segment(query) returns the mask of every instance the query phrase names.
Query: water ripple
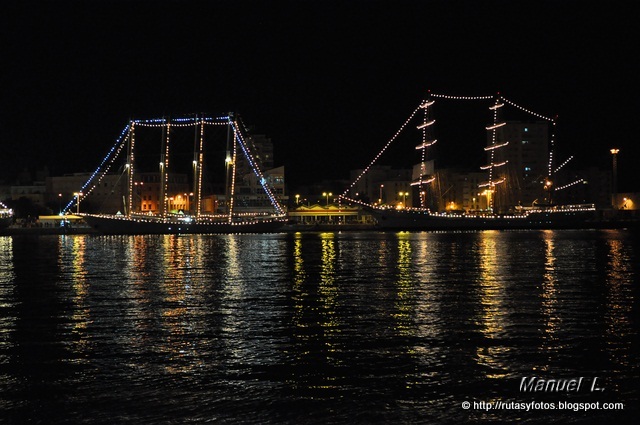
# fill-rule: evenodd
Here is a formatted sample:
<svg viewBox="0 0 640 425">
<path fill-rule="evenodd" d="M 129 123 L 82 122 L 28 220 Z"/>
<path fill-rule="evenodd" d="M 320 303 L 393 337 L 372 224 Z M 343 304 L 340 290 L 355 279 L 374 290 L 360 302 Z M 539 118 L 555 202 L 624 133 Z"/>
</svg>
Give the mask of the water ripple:
<svg viewBox="0 0 640 425">
<path fill-rule="evenodd" d="M 477 421 L 573 423 L 614 418 L 624 424 L 637 412 L 639 367 L 638 360 L 638 287 L 640 267 L 638 238 L 624 231 L 538 231 L 530 232 L 396 233 L 321 233 L 249 235 L 0 237 L 0 410 L 6 423 L 166 424 L 181 423 L 459 423 Z M 464 401 L 516 400 L 622 401 L 628 404 L 625 412 L 537 412 L 463 410 L 459 405 Z M 601 394 L 520 394 L 518 385 L 522 376 L 561 378 L 599 376 L 608 392 Z"/>
</svg>

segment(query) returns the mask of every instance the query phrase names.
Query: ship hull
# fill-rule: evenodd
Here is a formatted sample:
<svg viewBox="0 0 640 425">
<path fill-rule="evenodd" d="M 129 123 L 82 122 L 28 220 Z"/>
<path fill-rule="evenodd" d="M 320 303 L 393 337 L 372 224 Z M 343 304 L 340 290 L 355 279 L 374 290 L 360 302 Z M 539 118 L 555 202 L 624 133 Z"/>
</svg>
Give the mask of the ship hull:
<svg viewBox="0 0 640 425">
<path fill-rule="evenodd" d="M 12 224 L 13 221 L 12 217 L 4 217 L 0 218 L 0 230 L 4 229 L 8 227 Z"/>
<path fill-rule="evenodd" d="M 175 221 L 165 221 L 140 218 L 128 218 L 117 216 L 95 215 L 86 214 L 82 216 L 88 225 L 98 233 L 103 234 L 135 235 L 140 234 L 192 234 L 235 233 L 267 233 L 279 231 L 285 224 L 284 219 L 278 218 L 240 222 L 204 221 L 199 222 Z"/>
<path fill-rule="evenodd" d="M 553 212 L 539 212 L 523 215 L 508 215 L 480 216 L 458 215 L 440 215 L 422 211 L 396 210 L 384 210 L 374 209 L 370 211 L 377 222 L 377 228 L 383 230 L 423 230 L 427 231 L 450 230 L 490 230 L 529 229 L 583 229 L 637 227 L 637 221 L 627 221 L 605 218 L 597 211 Z"/>
</svg>

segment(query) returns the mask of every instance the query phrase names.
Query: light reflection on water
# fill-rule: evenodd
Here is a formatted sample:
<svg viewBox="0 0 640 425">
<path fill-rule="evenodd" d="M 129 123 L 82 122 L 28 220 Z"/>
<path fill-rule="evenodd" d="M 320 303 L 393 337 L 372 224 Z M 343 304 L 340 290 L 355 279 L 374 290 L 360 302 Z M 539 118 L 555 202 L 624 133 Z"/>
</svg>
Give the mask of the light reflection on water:
<svg viewBox="0 0 640 425">
<path fill-rule="evenodd" d="M 558 281 L 556 260 L 556 247 L 554 241 L 554 233 L 550 231 L 543 232 L 544 252 L 544 272 L 541 286 L 542 292 L 542 311 L 544 319 L 544 336 L 541 349 L 544 351 L 550 351 L 551 357 L 559 348 L 559 340 L 558 333 L 562 324 L 560 321 L 561 317 L 558 308 Z M 541 369 L 548 372 L 548 365 L 542 365 Z"/>
<path fill-rule="evenodd" d="M 310 233 L 257 235 L 0 237 L 0 411 L 8 423 L 173 423 L 208 421 L 266 423 L 342 423 L 352 422 L 431 423 L 495 420 L 565 422 L 604 418 L 597 412 L 486 412 L 460 409 L 461 401 L 532 400 L 622 401 L 629 405 L 619 424 L 630 418 L 638 397 L 638 305 L 639 245 L 635 236 L 624 231 L 540 232 L 490 232 L 458 233 Z M 519 378 L 533 375 L 550 378 L 601 377 L 608 392 L 604 395 L 523 395 L 518 392 Z"/>
</svg>

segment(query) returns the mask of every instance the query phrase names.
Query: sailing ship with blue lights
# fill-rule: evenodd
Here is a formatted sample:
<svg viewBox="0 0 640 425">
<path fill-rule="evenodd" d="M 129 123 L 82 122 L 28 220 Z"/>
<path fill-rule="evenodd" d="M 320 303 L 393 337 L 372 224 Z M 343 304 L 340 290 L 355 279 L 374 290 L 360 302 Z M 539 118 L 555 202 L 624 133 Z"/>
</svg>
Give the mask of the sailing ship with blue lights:
<svg viewBox="0 0 640 425">
<path fill-rule="evenodd" d="M 637 226 L 637 222 L 620 220 L 614 215 L 607 216 L 592 204 L 556 205 L 552 198 L 553 192 L 582 182 L 582 180 L 555 188 L 553 181 L 554 174 L 568 162 L 567 160 L 553 171 L 553 132 L 551 138 L 546 176 L 535 179 L 536 183 L 541 183 L 540 193 L 544 193 L 544 198 L 533 201 L 530 206 L 523 206 L 518 203 L 507 205 L 507 200 L 512 192 L 508 184 L 514 180 L 509 171 L 509 161 L 505 152 L 510 141 L 504 139 L 504 133 L 499 130 L 508 123 L 501 120 L 501 109 L 506 105 L 512 106 L 539 119 L 548 121 L 555 130 L 555 119 L 545 117 L 520 106 L 501 96 L 483 96 L 475 97 L 431 94 L 419 105 L 390 140 L 341 196 L 342 201 L 359 204 L 375 218 L 378 229 L 389 230 L 458 230 L 547 229 L 611 228 Z M 489 107 L 493 119 L 486 127 L 488 134 L 485 150 L 488 163 L 480 167 L 486 179 L 477 185 L 478 197 L 484 196 L 485 208 L 470 208 L 466 211 L 446 208 L 443 212 L 429 207 L 428 195 L 436 193 L 433 187 L 437 179 L 433 161 L 427 161 L 427 150 L 437 142 L 433 131 L 436 120 L 432 117 L 433 106 L 437 98 L 452 100 L 482 100 L 492 102 Z M 421 155 L 420 163 L 414 166 L 410 192 L 401 192 L 404 202 L 391 205 L 380 202 L 371 204 L 350 195 L 359 179 L 363 178 L 404 129 L 420 115 L 422 110 L 422 120 L 416 127 L 422 134 L 422 140 L 415 148 Z M 407 206 L 406 196 L 420 204 Z"/>
<path fill-rule="evenodd" d="M 176 234 L 270 232 L 279 230 L 285 223 L 285 212 L 259 165 L 259 159 L 252 153 L 246 128 L 238 118 L 231 114 L 225 116 L 213 117 L 198 116 L 170 119 L 133 120 L 129 122 L 114 145 L 93 174 L 66 208 L 68 210 L 91 194 L 101 183 L 104 177 L 115 164 L 116 158 L 127 155 L 120 173 L 124 187 L 121 205 L 124 211 L 106 214 L 80 214 L 93 229 L 102 234 Z M 205 129 L 210 127 L 223 128 L 226 135 L 226 148 L 224 181 L 224 194 L 214 195 L 204 193 L 208 187 L 204 180 L 206 157 L 211 150 L 206 147 Z M 255 175 L 271 205 L 271 211 L 247 212 L 236 208 L 237 164 L 241 156 Z M 151 173 L 139 170 L 142 159 L 136 143 L 138 131 L 147 128 L 154 128 L 162 131 L 159 169 Z M 194 128 L 193 156 L 189 162 L 191 182 L 186 177 L 179 191 L 173 186 L 176 174 L 170 174 L 176 168 L 179 155 L 173 152 L 174 145 L 179 145 L 181 141 L 172 139 L 175 133 L 189 127 Z M 218 148 L 214 152 L 224 152 Z"/>
</svg>

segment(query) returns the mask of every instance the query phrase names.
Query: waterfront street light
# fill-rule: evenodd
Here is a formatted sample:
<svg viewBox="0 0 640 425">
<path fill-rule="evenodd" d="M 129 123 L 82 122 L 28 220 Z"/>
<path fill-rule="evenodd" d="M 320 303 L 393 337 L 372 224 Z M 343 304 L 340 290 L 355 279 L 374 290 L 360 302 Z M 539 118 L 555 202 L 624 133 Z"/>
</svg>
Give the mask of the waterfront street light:
<svg viewBox="0 0 640 425">
<path fill-rule="evenodd" d="M 614 209 L 618 208 L 616 204 L 617 192 L 617 156 L 620 150 L 616 148 L 610 149 L 612 156 L 612 169 L 613 167 L 612 174 L 613 172 L 612 179 L 612 204 Z"/>
<path fill-rule="evenodd" d="M 80 201 L 83 194 L 82 192 L 74 192 L 74 196 L 76 196 L 77 200 L 76 204 L 77 208 L 77 212 L 75 213 L 79 214 L 80 210 Z"/>
<path fill-rule="evenodd" d="M 548 192 L 548 196 L 547 201 L 550 206 L 552 203 L 552 187 L 553 183 L 551 180 L 547 179 L 546 178 L 544 187 Z"/>
<path fill-rule="evenodd" d="M 332 194 L 331 192 L 323 192 L 322 196 L 326 197 L 326 203 L 327 207 L 329 203 L 329 197 L 333 195 Z"/>
<path fill-rule="evenodd" d="M 59 204 L 59 216 L 60 216 L 64 215 L 62 214 L 61 203 L 62 193 L 60 193 L 58 194 Z"/>
<path fill-rule="evenodd" d="M 295 195 L 296 201 L 296 205 L 300 205 L 299 204 L 300 195 L 298 194 Z"/>
<path fill-rule="evenodd" d="M 379 204 L 381 205 L 383 202 L 383 192 L 384 184 L 380 184 L 379 199 Z"/>
<path fill-rule="evenodd" d="M 406 208 L 406 197 L 410 194 L 407 192 L 399 192 L 399 196 L 402 196 L 403 198 L 403 208 Z"/>
</svg>

